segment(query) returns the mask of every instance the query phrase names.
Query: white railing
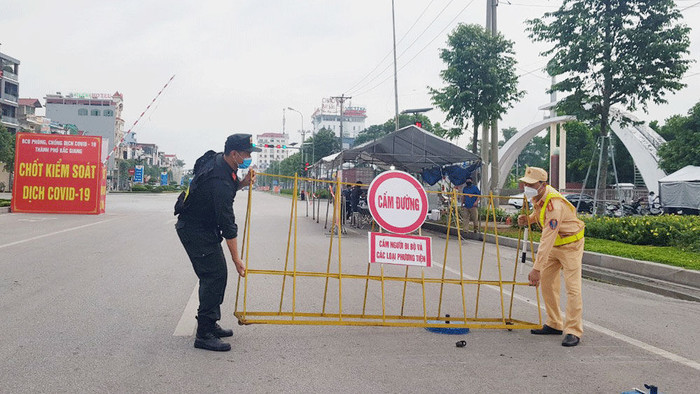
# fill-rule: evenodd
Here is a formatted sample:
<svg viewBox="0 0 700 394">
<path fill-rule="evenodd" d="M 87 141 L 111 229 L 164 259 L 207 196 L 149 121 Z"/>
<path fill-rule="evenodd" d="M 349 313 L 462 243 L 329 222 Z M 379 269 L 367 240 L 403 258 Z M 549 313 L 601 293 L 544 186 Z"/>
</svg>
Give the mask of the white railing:
<svg viewBox="0 0 700 394">
<path fill-rule="evenodd" d="M 18 75 L 8 71 L 3 71 L 2 75 L 4 76 L 2 77 L 9 79 L 13 81 L 18 82 Z"/>
<path fill-rule="evenodd" d="M 14 125 L 16 125 L 18 126 L 19 124 L 16 118 L 11 117 L 7 116 L 2 116 L 0 119 L 3 123 Z"/>
<path fill-rule="evenodd" d="M 2 96 L 3 99 L 12 102 L 17 103 L 18 101 L 18 97 L 14 95 L 8 93 L 4 93 Z"/>
</svg>

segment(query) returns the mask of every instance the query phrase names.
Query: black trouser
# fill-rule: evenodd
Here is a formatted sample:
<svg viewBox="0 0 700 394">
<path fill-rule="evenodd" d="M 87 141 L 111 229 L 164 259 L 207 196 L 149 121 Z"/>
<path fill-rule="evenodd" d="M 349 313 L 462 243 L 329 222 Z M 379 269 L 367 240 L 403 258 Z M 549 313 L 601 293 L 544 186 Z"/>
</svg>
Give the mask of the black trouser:
<svg viewBox="0 0 700 394">
<path fill-rule="evenodd" d="M 189 226 L 179 220 L 176 226 L 178 235 L 189 257 L 195 272 L 199 280 L 199 298 L 198 319 L 205 318 L 217 321 L 221 319 L 221 313 L 220 306 L 223 302 L 227 281 L 227 268 L 226 261 L 218 234 L 214 238 L 208 231 Z"/>
</svg>

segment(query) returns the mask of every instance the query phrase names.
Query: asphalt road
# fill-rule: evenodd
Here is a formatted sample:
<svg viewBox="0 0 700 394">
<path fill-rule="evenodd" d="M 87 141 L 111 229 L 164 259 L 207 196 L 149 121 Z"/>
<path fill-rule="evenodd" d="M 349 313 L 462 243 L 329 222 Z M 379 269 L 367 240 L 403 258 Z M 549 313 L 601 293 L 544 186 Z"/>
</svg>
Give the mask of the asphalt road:
<svg viewBox="0 0 700 394">
<path fill-rule="evenodd" d="M 474 330 L 463 336 L 436 335 L 421 328 L 265 325 L 237 326 L 233 314 L 237 277 L 231 264 L 222 325 L 235 328 L 231 352 L 217 353 L 193 348 L 196 278 L 175 233 L 172 208 L 176 195 L 110 194 L 105 215 L 2 214 L 0 220 L 0 392 L 326 392 L 621 392 L 647 383 L 657 385 L 662 392 L 695 393 L 700 385 L 700 304 L 586 280 L 583 285 L 585 330 L 581 344 L 571 349 L 560 346 L 560 337 L 537 337 L 524 330 Z M 250 254 L 250 268 L 284 268 L 291 199 L 254 192 Z M 299 205 L 297 263 L 300 270 L 326 271 L 330 238 L 323 227 L 305 216 L 305 206 Z M 247 309 L 275 311 L 279 304 L 281 278 L 251 275 L 248 282 Z M 367 235 L 352 229 L 342 240 L 343 273 L 366 273 Z M 497 279 L 499 255 L 504 280 L 513 275 L 514 250 L 488 244 L 484 251 L 484 278 Z M 323 279 L 307 278 L 297 281 L 296 309 L 315 312 L 322 305 Z M 533 287 L 517 287 L 513 309 L 515 317 L 537 322 L 538 314 Z M 343 313 L 352 313 L 362 309 L 364 281 L 343 280 Z M 483 244 L 473 241 L 462 242 L 464 276 L 477 277 Z M 500 290 L 484 286 L 480 292 L 479 316 L 501 317 Z M 424 270 L 428 277 L 440 276 L 445 254 L 445 237 L 432 233 L 434 267 Z M 421 286 L 410 285 L 407 292 L 406 313 L 422 315 Z M 447 277 L 459 277 L 459 247 L 452 239 L 447 252 Z M 453 286 L 445 295 L 441 313 L 460 314 L 463 306 Z M 381 313 L 381 289 L 373 282 L 368 291 L 367 310 Z M 400 286 L 386 285 L 386 311 L 395 311 L 400 305 Z M 329 281 L 327 311 L 338 310 L 338 280 Z M 436 312 L 439 288 L 431 285 L 426 291 L 428 310 Z M 476 293 L 473 285 L 466 290 L 468 315 L 474 314 Z M 243 222 L 247 193 L 240 193 L 234 207 Z M 385 275 L 403 275 L 403 267 L 386 267 Z M 291 308 L 291 287 L 287 287 L 285 308 Z M 336 250 L 332 251 L 332 270 L 337 268 Z M 465 339 L 468 345 L 456 349 L 455 341 Z M 527 266 L 517 279 L 525 281 Z"/>
</svg>

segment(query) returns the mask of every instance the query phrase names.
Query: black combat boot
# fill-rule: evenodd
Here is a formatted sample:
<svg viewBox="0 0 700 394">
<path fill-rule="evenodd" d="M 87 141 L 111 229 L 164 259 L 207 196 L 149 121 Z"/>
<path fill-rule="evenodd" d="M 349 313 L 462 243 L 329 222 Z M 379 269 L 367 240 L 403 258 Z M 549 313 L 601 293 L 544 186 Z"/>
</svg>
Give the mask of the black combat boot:
<svg viewBox="0 0 700 394">
<path fill-rule="evenodd" d="M 229 343 L 224 342 L 214 333 L 214 329 L 216 322 L 212 319 L 204 317 L 197 317 L 198 323 L 196 336 L 194 344 L 194 347 L 214 351 L 228 351 L 232 349 Z"/>
<path fill-rule="evenodd" d="M 224 329 L 217 323 L 215 323 L 212 332 L 214 335 L 220 338 L 225 337 L 229 337 L 233 336 L 233 332 L 232 329 Z"/>
</svg>

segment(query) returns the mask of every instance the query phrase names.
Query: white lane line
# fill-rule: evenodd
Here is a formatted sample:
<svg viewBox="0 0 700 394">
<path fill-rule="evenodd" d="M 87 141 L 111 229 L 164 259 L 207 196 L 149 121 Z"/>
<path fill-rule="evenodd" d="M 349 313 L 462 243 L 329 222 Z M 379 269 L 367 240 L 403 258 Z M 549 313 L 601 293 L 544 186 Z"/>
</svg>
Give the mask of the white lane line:
<svg viewBox="0 0 700 394">
<path fill-rule="evenodd" d="M 654 346 L 601 326 L 586 320 L 583 320 L 584 325 L 589 328 L 647 351 L 670 360 L 682 364 L 700 371 L 700 363 L 698 362 L 670 352 Z M 537 307 L 537 302 L 517 294 L 513 294 L 514 298 L 522 301 Z M 446 270 L 459 276 L 459 271 L 445 266 Z M 483 285 L 495 291 L 500 291 L 499 286 L 487 285 Z M 474 280 L 478 279 L 465 274 L 462 276 L 469 280 Z M 503 294 L 509 296 L 512 293 L 504 288 Z M 442 264 L 433 261 L 433 264 L 442 268 Z M 544 311 L 545 309 L 543 305 L 539 307 Z"/>
<path fill-rule="evenodd" d="M 197 313 L 199 284 L 197 282 L 180 319 L 175 329 L 173 336 L 193 336 L 195 329 L 195 317 Z"/>
<path fill-rule="evenodd" d="M 87 224 L 79 226 L 61 230 L 50 233 L 37 236 L 18 241 L 13 242 L 6 244 L 0 245 L 0 248 L 4 248 L 24 243 L 33 241 L 47 237 L 81 229 L 108 222 L 117 219 L 112 217 L 112 219 L 108 219 L 97 222 Z"/>
</svg>

